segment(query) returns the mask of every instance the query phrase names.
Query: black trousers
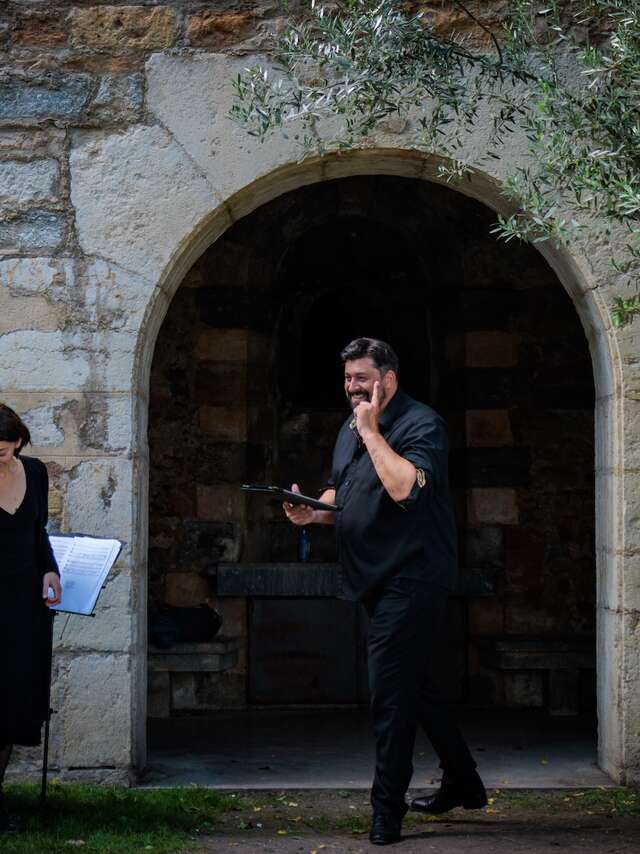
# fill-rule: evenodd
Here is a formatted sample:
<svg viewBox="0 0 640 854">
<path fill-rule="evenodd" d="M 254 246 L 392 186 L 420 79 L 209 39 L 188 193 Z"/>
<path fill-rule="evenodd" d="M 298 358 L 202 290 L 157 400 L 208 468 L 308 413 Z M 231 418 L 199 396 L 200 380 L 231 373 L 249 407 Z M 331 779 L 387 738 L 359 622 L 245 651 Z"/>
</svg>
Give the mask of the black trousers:
<svg viewBox="0 0 640 854">
<path fill-rule="evenodd" d="M 413 773 L 412 761 L 417 725 L 421 724 L 439 758 L 445 781 L 463 780 L 474 774 L 476 765 L 444 699 L 438 671 L 442 653 L 448 593 L 440 587 L 406 578 L 394 578 L 382 590 L 363 603 L 369 615 L 368 659 L 371 712 L 376 745 L 376 767 L 371 796 L 374 811 L 402 818 L 408 809 L 404 798 Z"/>
</svg>

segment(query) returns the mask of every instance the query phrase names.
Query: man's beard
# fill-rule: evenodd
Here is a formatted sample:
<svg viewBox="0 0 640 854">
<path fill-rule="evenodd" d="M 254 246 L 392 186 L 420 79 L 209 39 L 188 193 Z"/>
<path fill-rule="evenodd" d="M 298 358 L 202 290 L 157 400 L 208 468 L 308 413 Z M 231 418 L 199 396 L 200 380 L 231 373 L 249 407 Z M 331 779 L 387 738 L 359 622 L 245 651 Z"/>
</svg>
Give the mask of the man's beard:
<svg viewBox="0 0 640 854">
<path fill-rule="evenodd" d="M 354 400 L 354 396 L 351 395 L 347 392 L 345 392 L 348 402 L 353 412 L 361 402 L 370 402 L 371 398 L 371 394 L 367 391 L 363 391 L 358 394 L 364 395 L 360 399 Z M 382 405 L 385 399 L 385 395 L 381 385 L 380 384 L 379 393 L 379 401 Z"/>
</svg>

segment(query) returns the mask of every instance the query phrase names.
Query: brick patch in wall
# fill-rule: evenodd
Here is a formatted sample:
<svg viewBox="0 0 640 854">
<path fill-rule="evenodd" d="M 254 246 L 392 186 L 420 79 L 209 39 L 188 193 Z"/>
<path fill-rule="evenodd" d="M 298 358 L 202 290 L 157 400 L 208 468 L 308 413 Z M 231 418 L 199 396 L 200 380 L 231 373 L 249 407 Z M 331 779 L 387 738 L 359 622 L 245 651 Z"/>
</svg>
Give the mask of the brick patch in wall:
<svg viewBox="0 0 640 854">
<path fill-rule="evenodd" d="M 473 488 L 468 491 L 468 517 L 471 525 L 493 524 L 510 525 L 518 524 L 519 517 L 516 490 L 507 488 Z"/>
<path fill-rule="evenodd" d="M 517 344 L 517 337 L 511 333 L 494 331 L 475 331 L 466 333 L 466 366 L 473 368 L 504 368 L 515 367 L 518 361 Z"/>
<path fill-rule="evenodd" d="M 113 49 L 117 50 L 129 48 L 147 50 L 168 48 L 174 41 L 176 33 L 174 14 L 171 9 L 164 7 L 151 8 L 143 6 L 95 6 L 83 9 L 74 9 L 71 19 L 73 43 L 99 49 Z"/>
<path fill-rule="evenodd" d="M 467 410 L 466 415 L 466 423 L 467 443 L 468 447 L 497 447 L 513 445 L 513 436 L 511 430 L 509 414 L 508 410 Z"/>
</svg>

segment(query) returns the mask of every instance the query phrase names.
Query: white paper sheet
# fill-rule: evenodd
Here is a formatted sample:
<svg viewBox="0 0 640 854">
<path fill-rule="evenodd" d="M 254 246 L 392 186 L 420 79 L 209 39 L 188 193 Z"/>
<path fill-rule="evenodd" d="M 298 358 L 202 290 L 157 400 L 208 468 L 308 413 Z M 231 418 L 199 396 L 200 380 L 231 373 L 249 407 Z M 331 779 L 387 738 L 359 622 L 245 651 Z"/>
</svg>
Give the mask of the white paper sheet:
<svg viewBox="0 0 640 854">
<path fill-rule="evenodd" d="M 121 545 L 117 540 L 86 537 L 64 537 L 50 536 L 50 542 L 60 570 L 62 590 L 62 599 L 58 605 L 52 606 L 53 610 L 86 615 L 91 614 L 103 584 L 119 553 Z"/>
</svg>

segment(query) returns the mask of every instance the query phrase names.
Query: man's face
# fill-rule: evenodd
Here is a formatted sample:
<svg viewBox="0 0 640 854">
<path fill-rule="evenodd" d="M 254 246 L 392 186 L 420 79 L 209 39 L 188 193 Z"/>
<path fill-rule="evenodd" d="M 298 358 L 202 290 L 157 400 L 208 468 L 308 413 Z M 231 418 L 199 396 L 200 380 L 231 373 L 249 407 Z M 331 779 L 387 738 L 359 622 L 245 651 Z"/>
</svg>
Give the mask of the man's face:
<svg viewBox="0 0 640 854">
<path fill-rule="evenodd" d="M 385 384 L 383 376 L 370 357 L 345 362 L 344 367 L 344 386 L 347 399 L 353 410 L 363 401 L 370 401 L 373 391 L 375 381 L 380 382 L 380 403 L 384 403 L 386 397 Z"/>
</svg>

